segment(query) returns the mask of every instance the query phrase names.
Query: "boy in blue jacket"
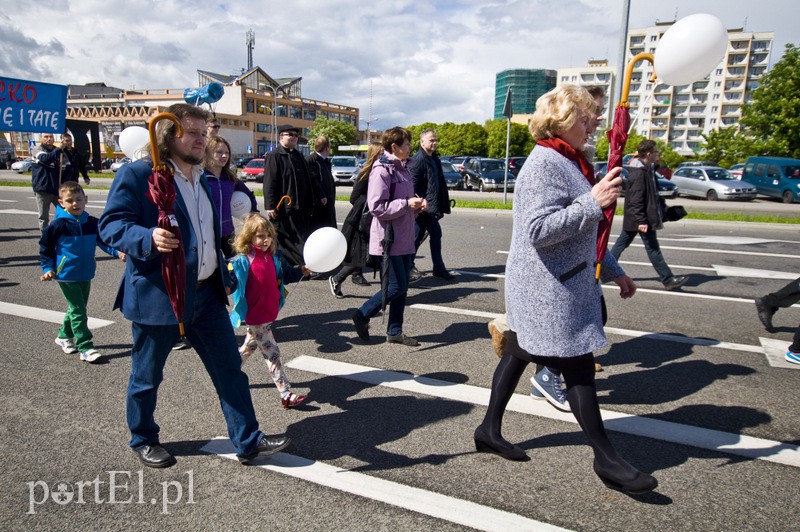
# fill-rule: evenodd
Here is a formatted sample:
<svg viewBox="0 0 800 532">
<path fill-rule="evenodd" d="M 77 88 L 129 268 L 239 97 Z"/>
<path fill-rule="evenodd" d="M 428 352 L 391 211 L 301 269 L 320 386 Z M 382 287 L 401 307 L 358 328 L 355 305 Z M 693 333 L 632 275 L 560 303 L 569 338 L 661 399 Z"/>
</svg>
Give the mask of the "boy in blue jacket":
<svg viewBox="0 0 800 532">
<path fill-rule="evenodd" d="M 43 273 L 40 279 L 45 282 L 56 278 L 68 304 L 68 310 L 55 342 L 67 354 L 80 353 L 80 360 L 88 362 L 96 362 L 101 355 L 94 347 L 92 340 L 93 336 L 88 327 L 87 306 L 91 281 L 95 273 L 95 245 L 110 255 L 117 257 L 124 262 L 125 254 L 105 245 L 100 238 L 98 232 L 98 219 L 85 212 L 86 196 L 81 186 L 76 182 L 66 182 L 60 186 L 58 205 L 53 223 L 49 224 L 40 240 L 40 261 Z"/>
</svg>

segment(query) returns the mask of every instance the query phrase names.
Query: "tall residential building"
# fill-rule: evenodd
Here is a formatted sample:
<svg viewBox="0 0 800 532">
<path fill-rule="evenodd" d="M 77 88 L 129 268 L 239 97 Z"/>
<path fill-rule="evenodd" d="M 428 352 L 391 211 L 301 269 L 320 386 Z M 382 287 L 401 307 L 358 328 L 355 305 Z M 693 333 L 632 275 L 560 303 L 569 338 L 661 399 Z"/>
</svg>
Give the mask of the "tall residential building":
<svg viewBox="0 0 800 532">
<path fill-rule="evenodd" d="M 540 69 L 516 69 L 499 72 L 496 76 L 494 119 L 504 118 L 502 114 L 508 88 L 512 88 L 512 106 L 514 115 L 524 114 L 532 114 L 535 109 L 536 100 L 541 96 L 556 87 L 556 71 Z"/>
<path fill-rule="evenodd" d="M 741 106 L 752 99 L 752 91 L 757 88 L 763 75 L 767 72 L 774 38 L 774 32 L 746 32 L 741 28 L 727 30 L 729 41 L 725 56 L 716 68 L 703 80 L 687 85 L 674 87 L 661 83 L 655 84 L 648 82 L 654 68 L 648 61 L 639 62 L 633 70 L 629 99 L 632 117 L 639 115 L 634 127 L 639 133 L 651 139 L 665 142 L 682 155 L 691 155 L 697 152 L 704 140 L 701 134 L 724 127 L 738 127 L 741 116 Z M 659 40 L 675 21 L 640 29 L 634 29 L 629 32 L 628 43 L 628 60 L 640 52 L 654 53 Z"/>
<path fill-rule="evenodd" d="M 589 60 L 585 67 L 567 68 L 560 68 L 557 72 L 557 85 L 570 84 L 575 84 L 586 87 L 595 86 L 599 86 L 604 88 L 606 93 L 606 107 L 603 109 L 604 121 L 599 127 L 597 131 L 601 132 L 605 130 L 611 122 L 613 110 L 616 105 L 617 96 L 615 92 L 616 82 L 616 67 L 608 65 L 608 60 Z"/>
</svg>

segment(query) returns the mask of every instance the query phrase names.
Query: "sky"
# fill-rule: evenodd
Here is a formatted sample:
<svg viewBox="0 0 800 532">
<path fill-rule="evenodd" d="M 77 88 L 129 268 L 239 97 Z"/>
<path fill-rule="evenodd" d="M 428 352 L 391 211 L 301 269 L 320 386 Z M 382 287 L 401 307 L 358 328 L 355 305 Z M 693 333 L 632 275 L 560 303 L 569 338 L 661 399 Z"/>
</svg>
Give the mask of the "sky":
<svg viewBox="0 0 800 532">
<path fill-rule="evenodd" d="M 54 0 L 35 2 L 0 0 L 0 76 L 61 84 L 97 82 L 124 89 L 197 87 L 197 69 L 227 74 L 238 73 L 247 66 L 246 32 L 251 28 L 255 34 L 254 63 L 273 77 L 302 77 L 302 96 L 360 108 L 361 128 L 383 129 L 429 122 L 483 122 L 493 117 L 495 76 L 499 71 L 515 68 L 557 68 L 584 66 L 589 59 L 607 59 L 616 66 L 622 23 L 623 0 L 510 0 L 492 1 L 452 0 L 399 0 L 372 2 L 361 0 L 261 0 Z M 777 62 L 787 43 L 800 44 L 797 34 L 800 6 L 797 0 L 631 0 L 630 28 L 641 28 L 695 13 L 709 13 L 718 17 L 727 28 L 776 32 L 771 63 Z"/>
</svg>

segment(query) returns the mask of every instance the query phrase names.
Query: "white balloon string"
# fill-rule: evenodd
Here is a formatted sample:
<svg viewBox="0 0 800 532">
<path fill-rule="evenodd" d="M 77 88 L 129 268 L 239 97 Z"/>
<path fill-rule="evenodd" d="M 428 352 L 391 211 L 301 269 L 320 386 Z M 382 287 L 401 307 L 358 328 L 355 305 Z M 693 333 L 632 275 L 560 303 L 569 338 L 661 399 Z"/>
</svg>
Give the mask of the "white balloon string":
<svg viewBox="0 0 800 532">
<path fill-rule="evenodd" d="M 636 113 L 628 131 L 628 136 L 633 131 L 635 126 L 644 107 L 649 102 L 653 95 L 656 87 L 658 83 L 654 81 L 652 89 L 648 93 L 645 98 L 643 102 L 638 105 Z"/>
</svg>

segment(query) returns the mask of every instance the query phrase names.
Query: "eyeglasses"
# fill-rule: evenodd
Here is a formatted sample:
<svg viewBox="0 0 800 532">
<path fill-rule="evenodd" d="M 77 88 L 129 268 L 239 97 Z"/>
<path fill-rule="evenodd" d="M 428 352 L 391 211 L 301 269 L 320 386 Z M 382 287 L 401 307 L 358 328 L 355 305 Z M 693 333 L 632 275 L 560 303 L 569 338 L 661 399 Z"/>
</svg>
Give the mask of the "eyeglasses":
<svg viewBox="0 0 800 532">
<path fill-rule="evenodd" d="M 281 133 L 281 136 L 297 137 L 298 135 L 297 133 L 291 132 L 283 132 L 285 133 Z"/>
</svg>

